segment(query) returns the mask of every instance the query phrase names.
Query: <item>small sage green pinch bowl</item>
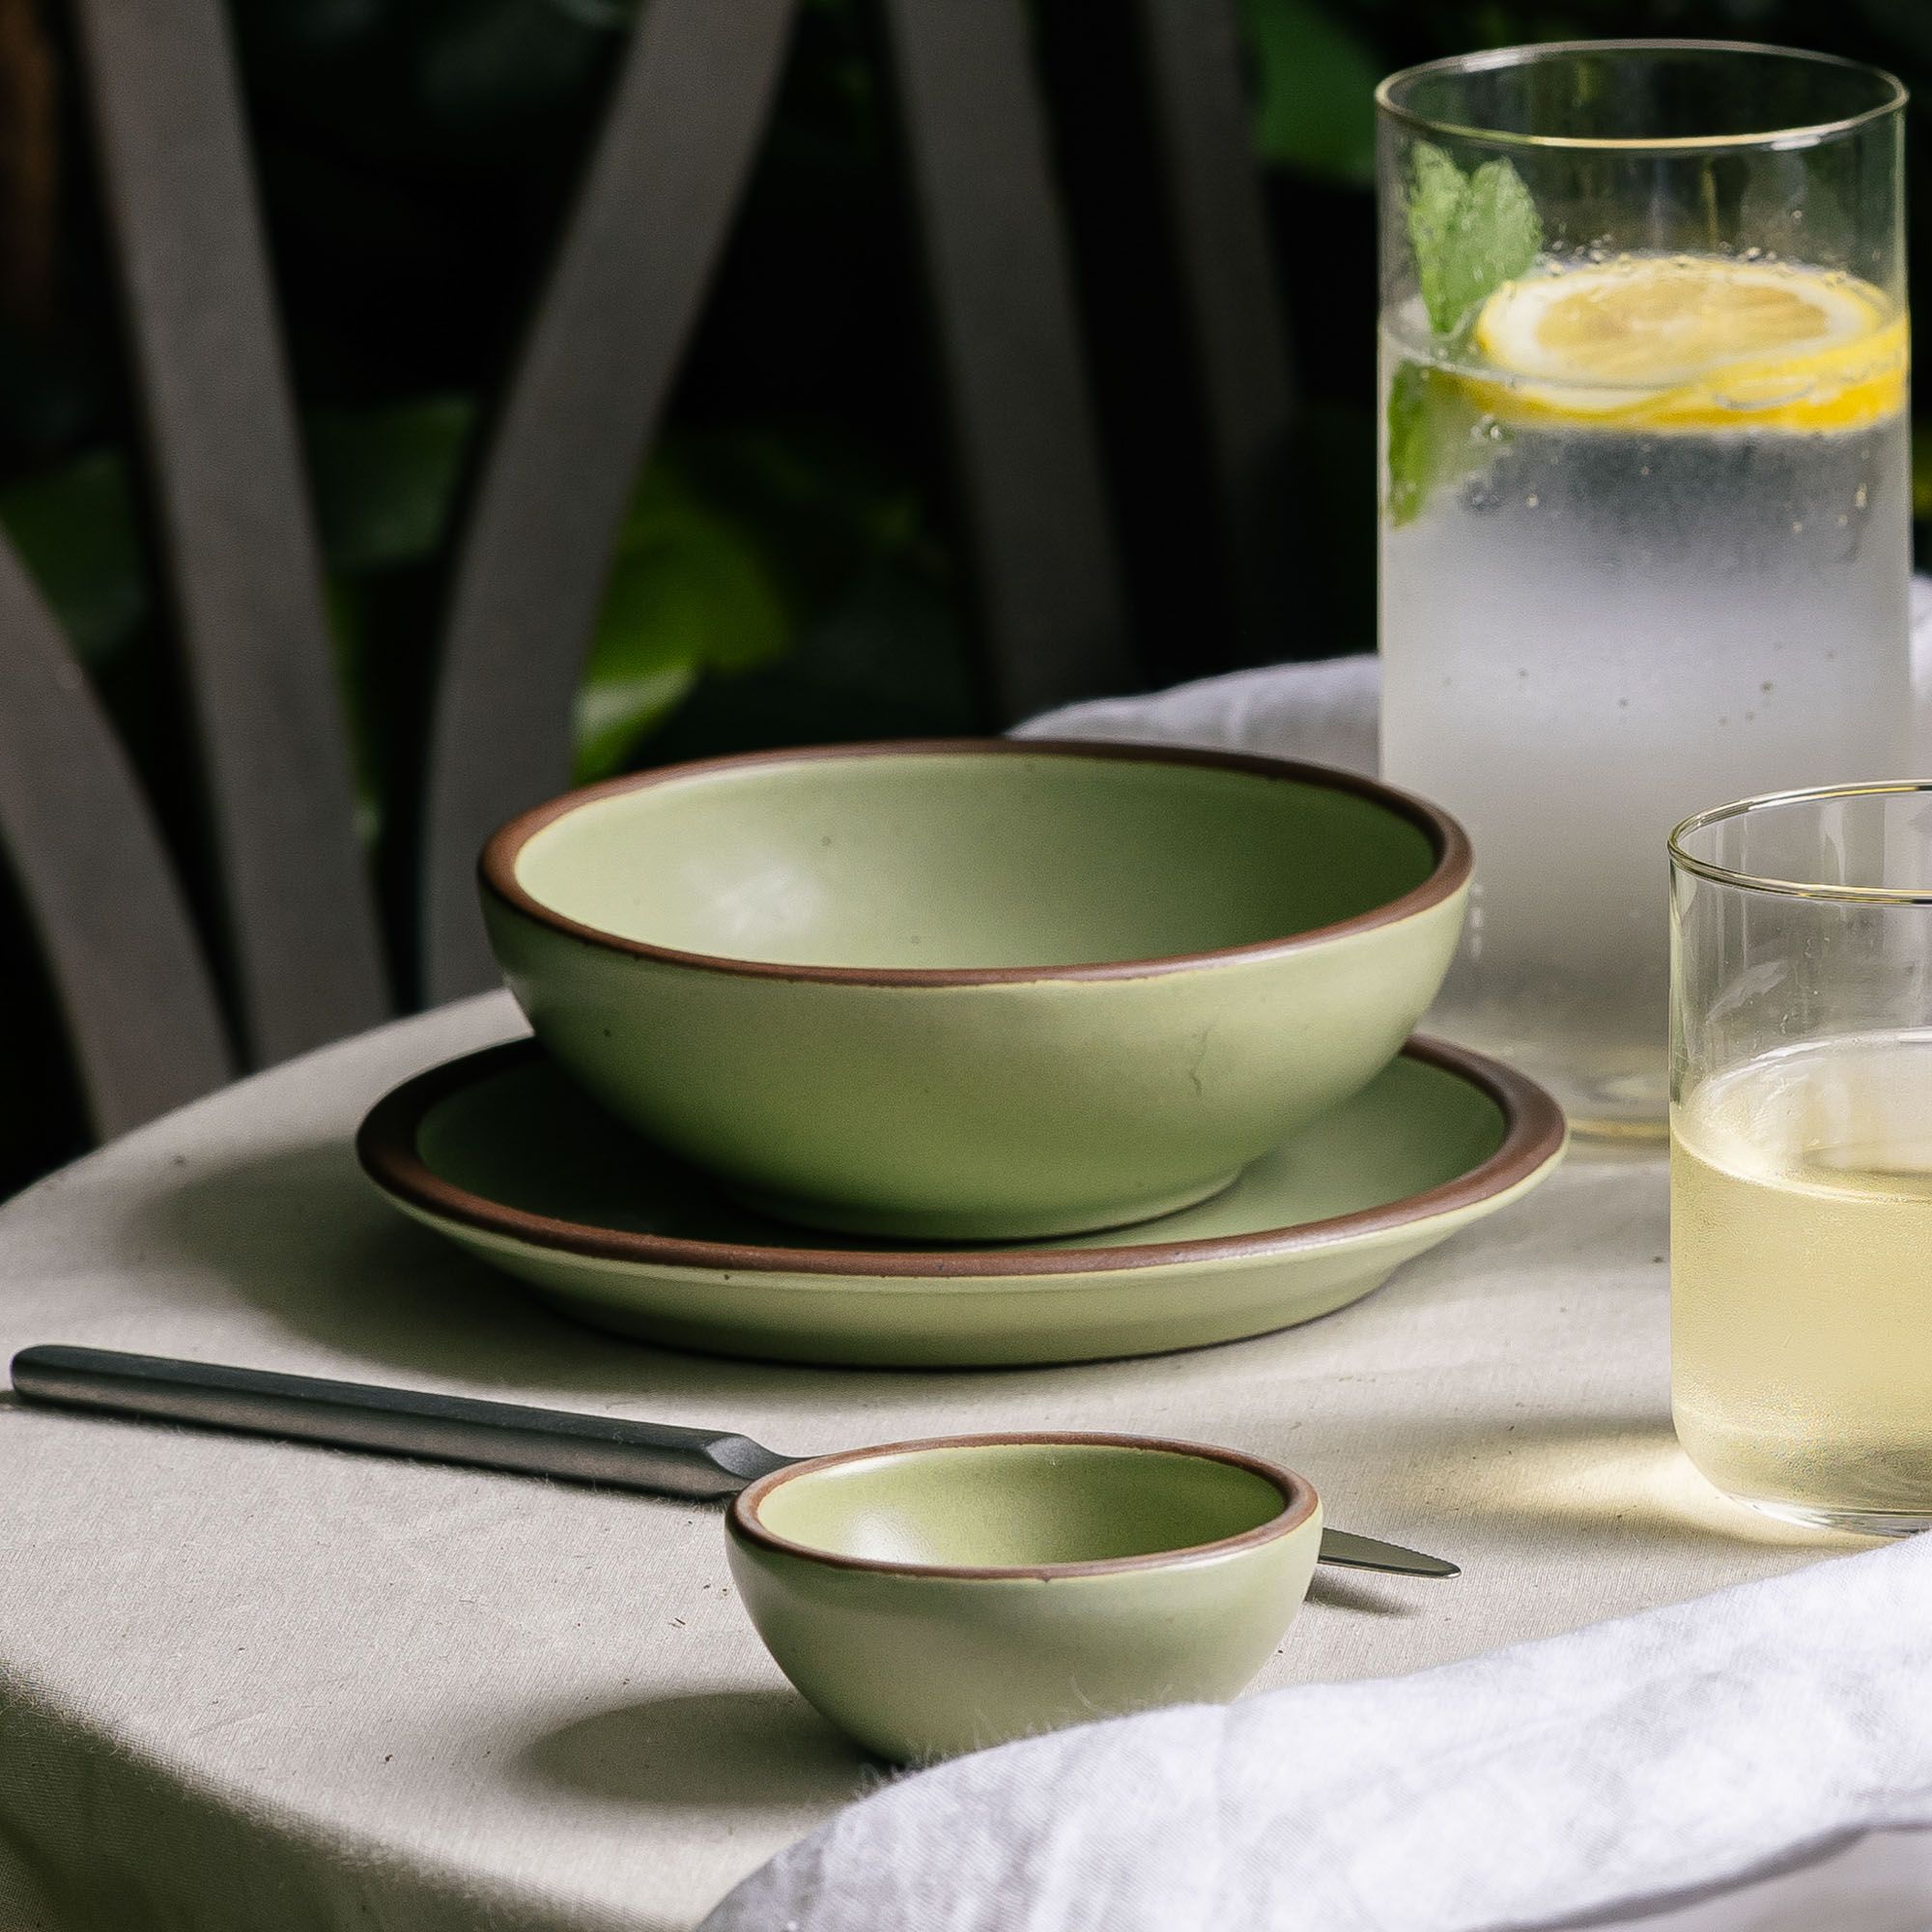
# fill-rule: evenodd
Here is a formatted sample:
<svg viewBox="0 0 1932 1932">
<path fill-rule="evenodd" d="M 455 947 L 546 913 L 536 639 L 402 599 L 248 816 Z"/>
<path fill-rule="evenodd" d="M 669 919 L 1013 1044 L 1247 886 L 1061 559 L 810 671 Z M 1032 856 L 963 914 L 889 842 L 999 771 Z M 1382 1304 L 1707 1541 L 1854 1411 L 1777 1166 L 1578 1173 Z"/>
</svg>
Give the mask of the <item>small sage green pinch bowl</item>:
<svg viewBox="0 0 1932 1932">
<path fill-rule="evenodd" d="M 1140 1437 L 1097 1435 L 980 1435 L 889 1445 L 813 1460 L 768 1475 L 736 1496 L 727 1517 L 728 1560 L 743 1602 L 777 1663 L 826 1719 L 871 1750 L 898 1762 L 921 1762 L 1098 1718 L 1171 1704 L 1232 1699 L 1277 1647 L 1306 1594 L 1321 1545 L 1321 1510 L 1314 1489 L 1294 1473 L 1232 1450 Z"/>
<path fill-rule="evenodd" d="M 1363 778 L 1280 760 L 1155 747 L 968 740 L 763 753 L 652 771 L 579 791 L 520 815 L 492 837 L 480 862 L 485 923 L 505 976 L 546 1049 L 609 1112 L 780 1218 L 860 1234 L 944 1239 L 1040 1237 L 1121 1225 L 1205 1200 L 1282 1138 L 1360 1090 L 1391 1061 L 1445 975 L 1463 922 L 1471 860 L 1463 832 L 1436 809 Z"/>
</svg>

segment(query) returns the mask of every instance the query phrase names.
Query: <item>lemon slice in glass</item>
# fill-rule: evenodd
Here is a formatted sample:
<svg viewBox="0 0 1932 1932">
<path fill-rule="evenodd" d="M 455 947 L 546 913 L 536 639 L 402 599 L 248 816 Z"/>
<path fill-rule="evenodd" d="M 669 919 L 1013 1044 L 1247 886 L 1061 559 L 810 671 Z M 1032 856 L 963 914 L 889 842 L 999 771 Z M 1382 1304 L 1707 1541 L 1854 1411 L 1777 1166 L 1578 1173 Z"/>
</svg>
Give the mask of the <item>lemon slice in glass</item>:
<svg viewBox="0 0 1932 1932">
<path fill-rule="evenodd" d="M 1910 354 L 1906 319 L 1877 288 L 1840 272 L 1691 256 L 1630 258 L 1520 277 L 1497 289 L 1482 306 L 1473 332 L 1473 345 L 1500 380 L 1471 378 L 1485 406 L 1506 416 L 1639 431 L 1770 430 L 1819 433 L 1867 427 L 1903 405 Z"/>
</svg>

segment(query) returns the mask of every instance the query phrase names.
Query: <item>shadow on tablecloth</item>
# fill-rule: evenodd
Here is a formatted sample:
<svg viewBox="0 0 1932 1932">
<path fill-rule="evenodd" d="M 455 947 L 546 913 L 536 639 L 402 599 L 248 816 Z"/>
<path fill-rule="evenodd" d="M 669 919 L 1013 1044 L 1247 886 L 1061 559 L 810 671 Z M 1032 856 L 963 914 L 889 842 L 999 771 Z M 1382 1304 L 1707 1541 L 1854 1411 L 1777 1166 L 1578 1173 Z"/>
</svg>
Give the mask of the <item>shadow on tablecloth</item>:
<svg viewBox="0 0 1932 1932">
<path fill-rule="evenodd" d="M 519 1779 L 582 1796 L 657 1808 L 830 1808 L 888 1779 L 892 1770 L 845 1740 L 792 1690 L 774 1689 L 703 1690 L 647 1698 L 572 1719 L 534 1737 L 511 1769 Z"/>
</svg>

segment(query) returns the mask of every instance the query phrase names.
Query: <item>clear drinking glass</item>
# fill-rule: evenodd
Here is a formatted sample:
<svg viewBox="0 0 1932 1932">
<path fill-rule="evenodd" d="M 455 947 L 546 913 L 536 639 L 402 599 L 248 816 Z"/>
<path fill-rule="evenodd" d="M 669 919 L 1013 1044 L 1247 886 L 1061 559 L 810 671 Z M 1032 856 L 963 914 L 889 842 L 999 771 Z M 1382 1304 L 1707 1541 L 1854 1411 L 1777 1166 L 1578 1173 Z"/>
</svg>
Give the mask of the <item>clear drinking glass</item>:
<svg viewBox="0 0 1932 1932">
<path fill-rule="evenodd" d="M 1790 793 L 1719 808 L 1686 820 L 1672 836 L 1671 1260 L 1673 1406 L 1678 1435 L 1694 1463 L 1720 1490 L 1777 1516 L 1882 1534 L 1932 1525 L 1932 784 L 1901 781 Z"/>
<path fill-rule="evenodd" d="M 1886 73 L 1822 56 L 1738 43 L 1616 42 L 1517 47 L 1406 71 L 1379 89 L 1382 239 L 1381 629 L 1384 773 L 1455 811 L 1476 844 L 1476 890 L 1463 948 L 1432 1026 L 1517 1063 L 1551 1087 L 1582 1132 L 1660 1134 L 1664 1124 L 1667 944 L 1655 855 L 1669 827 L 1701 801 L 1909 768 L 1907 334 L 1901 233 L 1902 87 Z"/>
</svg>

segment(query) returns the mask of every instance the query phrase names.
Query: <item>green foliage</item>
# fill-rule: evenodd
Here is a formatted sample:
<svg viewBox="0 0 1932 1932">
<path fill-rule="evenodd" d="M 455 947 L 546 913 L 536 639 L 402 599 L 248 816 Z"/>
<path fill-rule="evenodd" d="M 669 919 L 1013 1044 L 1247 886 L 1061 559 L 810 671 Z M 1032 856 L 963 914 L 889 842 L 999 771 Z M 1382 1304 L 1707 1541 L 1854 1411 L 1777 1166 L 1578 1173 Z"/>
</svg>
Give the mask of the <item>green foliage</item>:
<svg viewBox="0 0 1932 1932">
<path fill-rule="evenodd" d="M 1243 15 L 1254 65 L 1255 137 L 1258 150 L 1268 162 L 1320 178 L 1364 186 L 1373 185 L 1377 156 L 1373 92 L 1384 70 L 1378 53 L 1358 35 L 1347 14 L 1310 0 L 1245 0 Z"/>
<path fill-rule="evenodd" d="M 741 520 L 708 501 L 674 454 L 654 464 L 639 484 L 616 544 L 607 593 L 579 697 L 577 777 L 584 781 L 622 771 L 639 741 L 666 719 L 707 670 L 740 672 L 780 656 L 791 640 L 797 615 L 772 561 Z"/>
<path fill-rule="evenodd" d="M 420 562 L 438 553 L 446 538 L 455 494 L 469 454 L 476 416 L 475 403 L 464 396 L 436 396 L 357 412 L 335 410 L 315 412 L 308 421 L 306 442 L 319 533 L 331 573 L 352 576 Z"/>
<path fill-rule="evenodd" d="M 132 490 L 126 463 L 113 451 L 89 451 L 45 473 L 15 483 L 0 492 L 0 523 L 50 604 L 77 656 L 97 672 L 133 640 L 148 618 L 150 602 Z"/>
<path fill-rule="evenodd" d="M 740 676 L 792 652 L 810 628 L 877 604 L 883 575 L 931 576 L 912 493 L 847 444 L 822 435 L 773 431 L 669 435 L 640 477 L 617 537 L 578 705 L 577 778 L 586 781 L 622 770 L 706 675 Z M 355 741 L 355 760 L 365 830 L 375 838 L 383 822 L 384 753 L 400 682 L 384 659 L 400 647 L 427 656 L 434 638 L 412 631 L 423 581 L 442 555 L 475 427 L 476 408 L 467 397 L 433 397 L 365 412 L 319 412 L 306 425 L 314 505 L 328 576 L 328 604 Z M 46 474 L 0 491 L 0 520 L 85 663 L 99 672 L 151 635 L 154 614 L 128 463 L 117 451 L 92 451 Z M 869 673 L 890 690 L 892 667 L 874 664 Z"/>
<path fill-rule="evenodd" d="M 1921 523 L 1932 522 L 1932 429 L 1915 424 L 1911 440 L 1912 501 L 1914 519 Z"/>
</svg>

